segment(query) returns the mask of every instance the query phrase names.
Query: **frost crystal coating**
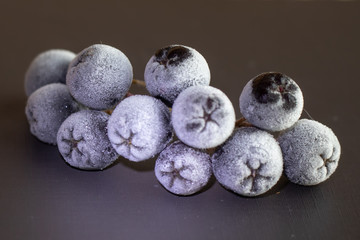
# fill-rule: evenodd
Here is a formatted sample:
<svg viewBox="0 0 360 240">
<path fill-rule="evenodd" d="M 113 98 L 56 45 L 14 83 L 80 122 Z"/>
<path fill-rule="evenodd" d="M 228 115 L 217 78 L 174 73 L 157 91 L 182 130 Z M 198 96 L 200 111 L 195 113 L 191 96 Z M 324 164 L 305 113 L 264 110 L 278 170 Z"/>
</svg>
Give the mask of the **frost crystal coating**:
<svg viewBox="0 0 360 240">
<path fill-rule="evenodd" d="M 175 132 L 179 139 L 186 144 L 193 147 L 202 149 L 215 147 L 223 143 L 231 134 L 235 125 L 235 113 L 231 102 L 223 92 L 213 87 L 207 86 L 194 86 L 185 90 L 179 95 L 174 104 L 172 110 L 172 121 Z"/>
<path fill-rule="evenodd" d="M 101 111 L 89 110 L 83 110 L 69 116 L 63 123 L 58 131 L 57 138 L 58 147 L 59 151 L 67 163 L 74 167 L 89 170 L 101 170 L 111 164 L 117 159 L 118 155 L 111 145 L 106 133 L 106 128 L 109 117 L 109 115 Z"/>
<path fill-rule="evenodd" d="M 170 122 L 170 113 L 168 108 L 161 101 L 150 96 L 140 95 L 134 95 L 123 100 L 115 109 L 110 118 L 108 125 L 108 136 L 113 146 L 120 155 L 132 161 L 140 161 L 148 159 L 162 151 L 172 138 L 172 128 Z"/>
<path fill-rule="evenodd" d="M 317 121 L 305 119 L 300 119 L 293 127 L 281 134 L 278 139 L 283 153 L 285 174 L 291 182 L 303 185 L 316 185 L 326 180 L 333 174 L 337 167 L 340 156 L 341 150 L 340 144 L 337 138 L 331 129 Z"/>
<path fill-rule="evenodd" d="M 119 50 L 111 46 L 100 44 L 95 44 L 81 51 L 71 63 L 66 78 L 66 82 L 73 97 L 82 104 L 90 108 L 100 110 L 108 109 L 116 105 L 126 94 L 130 88 L 133 77 L 132 65 L 126 56 Z"/>
<path fill-rule="evenodd" d="M 163 150 L 160 154 L 156 162 L 155 169 L 155 174 L 159 182 L 169 191 L 175 194 L 182 195 L 190 195 L 199 191 L 206 185 L 210 178 L 212 173 L 211 169 L 210 156 L 206 153 L 200 150 L 194 149 L 178 141 L 176 141 Z"/>
<path fill-rule="evenodd" d="M 268 132 L 252 127 L 243 127 L 234 131 L 233 135 L 222 145 L 216 151 L 212 157 L 212 164 L 215 177 L 224 187 L 244 196 L 256 196 L 264 193 L 274 186 L 281 176 L 283 168 L 283 160 L 281 150 L 276 140 Z"/>
</svg>

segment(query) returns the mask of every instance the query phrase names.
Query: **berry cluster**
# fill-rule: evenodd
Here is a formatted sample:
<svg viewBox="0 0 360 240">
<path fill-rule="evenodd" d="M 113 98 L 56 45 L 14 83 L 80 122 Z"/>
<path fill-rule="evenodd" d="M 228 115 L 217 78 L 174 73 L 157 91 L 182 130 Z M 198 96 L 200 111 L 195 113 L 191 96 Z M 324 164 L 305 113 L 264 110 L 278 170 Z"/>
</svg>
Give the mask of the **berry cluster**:
<svg viewBox="0 0 360 240">
<path fill-rule="evenodd" d="M 177 195 L 191 195 L 201 190 L 208 182 L 213 173 L 220 184 L 231 191 L 244 196 L 255 196 L 265 193 L 276 184 L 284 171 L 290 181 L 302 185 L 316 185 L 330 177 L 337 167 L 340 156 L 340 144 L 331 129 L 314 120 L 300 119 L 303 108 L 303 95 L 298 85 L 290 78 L 282 73 L 272 72 L 263 73 L 250 80 L 243 89 L 239 101 L 240 110 L 244 118 L 237 122 L 233 105 L 226 95 L 220 90 L 210 86 L 210 72 L 207 62 L 199 52 L 192 48 L 180 45 L 172 45 L 159 49 L 150 59 L 146 66 L 144 77 L 146 87 L 151 96 L 145 95 L 133 95 L 128 92 L 133 81 L 133 70 L 130 61 L 119 49 L 103 44 L 95 44 L 77 54 L 64 50 L 50 50 L 40 54 L 32 62 L 25 76 L 25 89 L 28 99 L 25 110 L 31 133 L 43 142 L 58 146 L 59 151 L 66 162 L 73 167 L 89 170 L 101 170 L 112 164 L 120 156 L 136 162 L 146 160 L 158 156 L 155 166 L 155 175 L 164 188 Z"/>
</svg>

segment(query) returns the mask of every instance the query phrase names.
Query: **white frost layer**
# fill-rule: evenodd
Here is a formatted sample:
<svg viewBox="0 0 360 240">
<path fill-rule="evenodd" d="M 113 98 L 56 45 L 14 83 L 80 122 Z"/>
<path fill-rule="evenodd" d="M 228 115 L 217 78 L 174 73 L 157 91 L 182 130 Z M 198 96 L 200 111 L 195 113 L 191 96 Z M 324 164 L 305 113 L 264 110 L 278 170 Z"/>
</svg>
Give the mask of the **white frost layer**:
<svg viewBox="0 0 360 240">
<path fill-rule="evenodd" d="M 119 50 L 113 47 L 102 44 L 95 44 L 81 51 L 71 63 L 66 78 L 66 83 L 68 86 L 71 93 L 77 101 L 90 108 L 100 110 L 108 109 L 116 105 L 126 94 L 130 88 L 133 77 L 133 73 L 132 66 L 128 58 Z"/>
<path fill-rule="evenodd" d="M 232 103 L 224 93 L 218 89 L 210 86 L 192 86 L 182 92 L 175 101 L 172 110 L 172 121 L 175 132 L 179 139 L 186 144 L 193 147 L 202 149 L 215 147 L 223 143 L 231 134 L 235 125 L 235 112 Z"/>
<path fill-rule="evenodd" d="M 283 165 L 283 160 L 281 150 L 277 141 L 268 133 L 253 127 L 243 127 L 234 131 L 233 135 L 222 145 L 216 151 L 212 157 L 212 161 L 213 171 L 216 178 L 224 187 L 244 196 L 256 196 L 264 193 L 274 186 L 282 175 Z"/>
<path fill-rule="evenodd" d="M 206 185 L 210 178 L 212 173 L 211 169 L 210 156 L 206 153 L 202 151 L 194 149 L 178 141 L 176 141 L 163 150 L 160 154 L 155 165 L 155 174 L 159 182 L 169 191 L 175 194 L 182 195 L 191 195 L 201 190 Z"/>
<path fill-rule="evenodd" d="M 43 142 L 56 145 L 56 138 L 59 127 L 66 118 L 73 113 L 79 110 L 79 105 L 72 97 L 65 84 L 57 83 L 52 83 L 39 88 L 31 94 L 27 101 L 25 109 L 26 116 L 30 126 L 31 133 Z"/>
<path fill-rule="evenodd" d="M 339 141 L 331 129 L 317 121 L 305 119 L 300 119 L 293 127 L 281 134 L 278 140 L 283 152 L 285 173 L 290 181 L 302 185 L 316 185 L 326 180 L 333 174 L 337 167 L 340 157 L 341 149 Z"/>
<path fill-rule="evenodd" d="M 26 72 L 25 77 L 25 91 L 27 96 L 30 96 L 33 92 L 39 88 L 48 84 L 55 83 L 66 83 L 66 76 L 69 64 L 74 59 L 76 55 L 72 52 L 67 50 L 61 49 L 52 49 L 41 53 L 34 58 Z"/>
<path fill-rule="evenodd" d="M 64 121 L 59 130 L 57 136 L 58 149 L 61 154 L 67 163 L 74 167 L 87 170 L 102 170 L 114 162 L 118 157 L 118 155 L 111 145 L 106 133 L 106 128 L 109 117 L 109 115 L 101 111 L 89 110 L 83 110 L 71 115 Z"/>
<path fill-rule="evenodd" d="M 132 161 L 140 161 L 148 159 L 154 156 L 164 149 L 172 138 L 172 128 L 170 122 L 170 113 L 168 108 L 161 101 L 150 96 L 140 95 L 135 95 L 125 99 L 116 107 L 109 120 L 108 127 L 108 136 L 113 146 L 120 155 Z"/>
</svg>

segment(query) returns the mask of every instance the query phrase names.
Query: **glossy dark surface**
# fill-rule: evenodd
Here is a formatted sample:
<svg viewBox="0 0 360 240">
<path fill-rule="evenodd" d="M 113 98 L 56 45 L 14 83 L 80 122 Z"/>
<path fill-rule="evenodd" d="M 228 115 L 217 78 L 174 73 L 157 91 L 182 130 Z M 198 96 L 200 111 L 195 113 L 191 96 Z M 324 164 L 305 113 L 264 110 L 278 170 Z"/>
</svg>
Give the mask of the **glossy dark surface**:
<svg viewBox="0 0 360 240">
<path fill-rule="evenodd" d="M 0 60 L 1 84 L 0 104 L 2 111 L 0 121 L 0 239 L 208 239 L 360 239 L 360 194 L 359 127 L 360 113 L 359 102 L 360 3 L 325 1 L 287 2 L 213 1 L 183 1 L 176 3 L 165 1 L 53 1 L 14 1 L 0 2 L 1 56 Z M 224 189 L 213 179 L 205 191 L 190 197 L 180 197 L 167 192 L 156 180 L 153 169 L 155 160 L 139 163 L 132 163 L 120 158 L 115 165 L 103 171 L 80 171 L 67 165 L 55 147 L 42 143 L 30 134 L 24 111 L 26 100 L 23 83 L 25 72 L 31 61 L 39 52 L 54 48 L 62 48 L 77 52 L 95 43 L 104 43 L 122 50 L 133 64 L 135 78 L 142 79 L 146 63 L 157 49 L 172 44 L 184 44 L 197 49 L 208 61 L 212 76 L 211 85 L 224 91 L 233 103 L 239 119 L 238 98 L 247 81 L 262 72 L 271 71 L 282 72 L 296 81 L 303 91 L 306 109 L 313 118 L 332 128 L 338 137 L 342 147 L 342 154 L 337 171 L 325 182 L 315 187 L 303 187 L 288 182 L 285 178 L 270 192 L 260 197 L 252 198 L 241 197 Z M 133 93 L 146 93 L 144 89 L 133 87 Z"/>
</svg>

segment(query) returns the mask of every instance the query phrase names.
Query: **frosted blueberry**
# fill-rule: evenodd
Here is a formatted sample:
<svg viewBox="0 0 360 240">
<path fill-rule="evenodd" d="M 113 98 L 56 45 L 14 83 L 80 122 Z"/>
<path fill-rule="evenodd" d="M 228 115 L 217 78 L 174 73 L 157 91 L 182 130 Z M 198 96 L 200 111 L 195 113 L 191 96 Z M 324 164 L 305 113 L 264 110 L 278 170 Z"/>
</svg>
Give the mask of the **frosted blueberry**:
<svg viewBox="0 0 360 240">
<path fill-rule="evenodd" d="M 66 118 L 73 113 L 79 110 L 79 106 L 70 94 L 65 84 L 57 83 L 53 83 L 41 87 L 31 94 L 27 101 L 25 109 L 26 116 L 30 126 L 31 133 L 43 142 L 56 145 L 56 137 L 59 127 Z"/>
<path fill-rule="evenodd" d="M 27 96 L 30 96 L 34 91 L 43 86 L 52 83 L 61 83 L 65 84 L 66 80 L 66 76 L 69 64 L 75 58 L 75 53 L 67 50 L 59 49 L 53 49 L 41 53 L 34 58 L 26 72 L 25 77 L 25 92 Z"/>
<path fill-rule="evenodd" d="M 100 110 L 108 109 L 116 105 L 126 94 L 130 88 L 133 77 L 132 65 L 126 56 L 119 50 L 111 46 L 100 44 L 95 44 L 81 51 L 71 63 L 66 78 L 66 82 L 72 95 L 77 101 L 90 108 Z"/>
<path fill-rule="evenodd" d="M 132 161 L 139 162 L 151 158 L 163 150 L 172 138 L 172 128 L 170 122 L 170 113 L 166 105 L 159 100 L 150 96 L 140 95 L 133 95 L 120 102 L 113 112 L 108 123 L 108 136 L 113 146 L 120 155 Z"/>
<path fill-rule="evenodd" d="M 192 86 L 182 92 L 175 101 L 172 110 L 172 121 L 175 132 L 177 136 L 181 141 L 190 146 L 203 149 L 208 148 L 212 148 L 221 144 L 231 135 L 235 125 L 235 112 L 232 103 L 224 93 L 218 89 L 210 86 Z"/>
<path fill-rule="evenodd" d="M 199 85 L 209 85 L 210 81 L 210 71 L 207 63 L 203 56 L 199 52 L 192 48 L 181 45 L 171 45 L 160 49 L 151 57 L 146 66 L 144 76 L 147 89 L 151 95 L 164 101 L 169 106 L 171 106 L 179 93 L 190 86 Z"/>
<path fill-rule="evenodd" d="M 155 168 L 155 174 L 159 182 L 169 191 L 175 194 L 182 195 L 191 195 L 201 190 L 208 182 L 212 174 L 211 167 L 210 156 L 206 153 L 200 150 L 194 149 L 178 141 L 176 141 L 163 150 L 156 161 Z"/>
<path fill-rule="evenodd" d="M 245 119 L 253 125 L 266 130 L 273 131 L 280 131 L 290 127 L 300 118 L 303 108 L 303 95 L 298 85 L 291 78 L 281 73 L 269 72 L 267 73 L 263 73 L 257 76 L 248 82 L 244 88 L 240 96 L 240 110 Z"/>
<path fill-rule="evenodd" d="M 291 182 L 303 185 L 316 185 L 326 180 L 333 174 L 337 167 L 340 156 L 341 150 L 340 144 L 337 138 L 331 129 L 317 121 L 305 119 L 301 119 L 291 128 L 281 134 L 278 139 L 283 153 L 284 163 L 284 170 L 286 175 Z"/>
<path fill-rule="evenodd" d="M 118 155 L 111 145 L 111 144 L 107 136 L 107 124 L 109 117 L 109 115 L 103 112 L 94 110 L 82 110 L 71 115 L 65 120 L 59 129 L 57 136 L 58 149 L 61 154 L 67 163 L 76 168 L 88 170 L 102 170 L 114 162 L 118 157 Z"/>
<path fill-rule="evenodd" d="M 216 150 L 212 157 L 212 165 L 214 174 L 219 183 L 226 188 L 244 196 L 256 196 L 265 193 L 274 186 L 282 175 L 283 165 L 283 160 L 281 150 L 278 143 L 273 136 L 265 131 L 252 127 L 243 127 L 235 130 L 232 136 L 222 145 Z"/>
</svg>

